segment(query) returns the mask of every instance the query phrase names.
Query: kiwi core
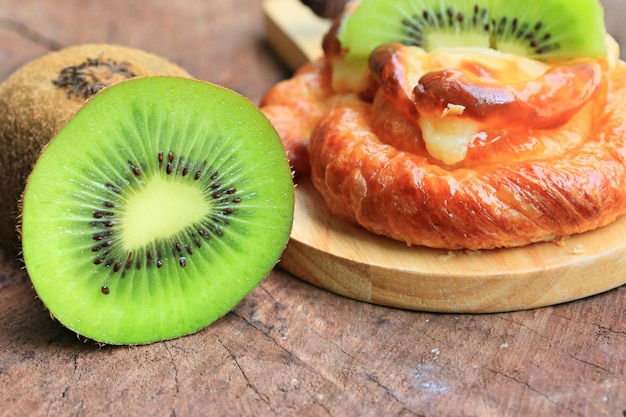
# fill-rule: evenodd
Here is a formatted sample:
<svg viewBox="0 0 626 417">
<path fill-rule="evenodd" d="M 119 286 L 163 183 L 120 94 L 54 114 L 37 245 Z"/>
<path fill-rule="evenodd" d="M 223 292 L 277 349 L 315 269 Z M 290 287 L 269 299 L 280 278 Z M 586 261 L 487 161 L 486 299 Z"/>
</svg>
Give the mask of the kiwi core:
<svg viewBox="0 0 626 417">
<path fill-rule="evenodd" d="M 122 239 L 128 251 L 140 247 L 145 243 L 174 236 L 187 227 L 199 222 L 211 212 L 211 205 L 205 198 L 202 191 L 197 187 L 182 183 L 170 181 L 160 177 L 154 177 L 136 194 L 129 197 L 121 227 Z"/>
</svg>

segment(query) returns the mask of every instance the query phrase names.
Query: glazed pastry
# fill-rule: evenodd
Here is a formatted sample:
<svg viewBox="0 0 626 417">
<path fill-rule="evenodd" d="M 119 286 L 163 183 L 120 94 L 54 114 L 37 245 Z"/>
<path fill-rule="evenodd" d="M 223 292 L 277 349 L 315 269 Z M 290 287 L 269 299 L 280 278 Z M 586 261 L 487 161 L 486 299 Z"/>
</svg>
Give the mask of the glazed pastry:
<svg viewBox="0 0 626 417">
<path fill-rule="evenodd" d="M 484 48 L 440 48 L 432 51 L 393 43 L 378 46 L 369 56 L 367 71 L 345 61 L 334 27 L 324 40 L 325 57 L 270 90 L 261 105 L 277 127 L 298 175 L 308 174 L 333 213 L 374 233 L 415 245 L 452 249 L 486 249 L 521 246 L 540 241 L 552 241 L 607 225 L 626 212 L 626 64 L 618 59 L 619 49 L 611 38 L 607 38 L 609 52 L 606 56 L 547 62 Z"/>
</svg>

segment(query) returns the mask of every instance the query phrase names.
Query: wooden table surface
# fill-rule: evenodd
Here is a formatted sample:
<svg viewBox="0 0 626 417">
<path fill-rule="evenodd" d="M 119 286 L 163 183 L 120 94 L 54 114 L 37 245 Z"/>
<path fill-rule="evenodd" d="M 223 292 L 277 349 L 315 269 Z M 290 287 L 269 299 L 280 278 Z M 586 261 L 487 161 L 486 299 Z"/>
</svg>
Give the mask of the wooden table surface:
<svg viewBox="0 0 626 417">
<path fill-rule="evenodd" d="M 103 347 L 83 342 L 52 319 L 38 301 L 19 262 L 9 253 L 0 251 L 0 416 L 98 416 L 102 415 L 195 416 L 215 415 L 247 416 L 626 416 L 626 287 L 575 302 L 529 311 L 483 315 L 433 314 L 380 307 L 343 298 L 311 286 L 277 268 L 229 314 L 205 330 L 191 336 L 141 347 Z M 58 0 L 48 2 L 31 0 L 0 0 L 0 81 L 25 62 L 48 51 L 73 44 L 91 41 L 118 43 L 160 54 L 180 64 L 196 77 L 222 84 L 258 101 L 265 90 L 290 74 L 265 44 L 261 0 L 196 1 Z M 626 10 L 624 0 L 606 0 L 608 29 L 623 43 L 626 33 L 621 22 Z"/>
</svg>

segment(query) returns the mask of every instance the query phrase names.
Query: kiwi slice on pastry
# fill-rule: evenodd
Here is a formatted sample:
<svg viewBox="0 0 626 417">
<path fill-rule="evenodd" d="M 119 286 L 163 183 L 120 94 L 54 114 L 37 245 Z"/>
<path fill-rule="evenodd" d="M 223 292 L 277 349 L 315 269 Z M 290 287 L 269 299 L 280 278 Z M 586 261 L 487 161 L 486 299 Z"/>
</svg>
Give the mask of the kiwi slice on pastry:
<svg viewBox="0 0 626 417">
<path fill-rule="evenodd" d="M 586 56 L 597 57 L 607 55 L 603 7 L 598 0 L 551 0 L 547 1 L 491 0 L 474 1 L 462 0 L 362 0 L 353 12 L 347 13 L 340 25 L 337 37 L 347 52 L 346 59 L 364 59 L 380 44 L 395 43 L 418 46 L 428 51 L 441 47 L 488 47 L 498 50 L 537 59 Z"/>
</svg>

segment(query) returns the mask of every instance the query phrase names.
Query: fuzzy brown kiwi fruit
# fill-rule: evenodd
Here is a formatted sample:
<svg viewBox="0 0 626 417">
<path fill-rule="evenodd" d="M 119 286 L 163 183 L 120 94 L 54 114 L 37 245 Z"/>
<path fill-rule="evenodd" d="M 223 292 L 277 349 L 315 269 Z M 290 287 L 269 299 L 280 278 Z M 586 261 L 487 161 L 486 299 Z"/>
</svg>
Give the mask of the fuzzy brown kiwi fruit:
<svg viewBox="0 0 626 417">
<path fill-rule="evenodd" d="M 16 250 L 18 242 L 16 228 L 17 205 L 25 180 L 42 148 L 67 121 L 90 97 L 104 87 L 135 77 L 158 75 L 167 75 L 191 78 L 187 71 L 165 58 L 137 49 L 111 44 L 80 44 L 43 55 L 20 67 L 0 85 L 0 179 L 0 247 Z"/>
</svg>

